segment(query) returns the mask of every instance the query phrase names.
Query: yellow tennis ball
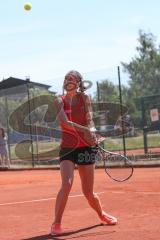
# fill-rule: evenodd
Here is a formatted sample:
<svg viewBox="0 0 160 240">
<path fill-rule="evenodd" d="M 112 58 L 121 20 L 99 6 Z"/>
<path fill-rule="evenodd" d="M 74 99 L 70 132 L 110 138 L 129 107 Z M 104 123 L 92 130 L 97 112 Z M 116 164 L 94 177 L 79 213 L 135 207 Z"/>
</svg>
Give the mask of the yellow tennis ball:
<svg viewBox="0 0 160 240">
<path fill-rule="evenodd" d="M 28 2 L 29 3 L 25 3 L 24 5 L 24 9 L 27 11 L 31 10 L 32 6 L 32 4 Z"/>
</svg>

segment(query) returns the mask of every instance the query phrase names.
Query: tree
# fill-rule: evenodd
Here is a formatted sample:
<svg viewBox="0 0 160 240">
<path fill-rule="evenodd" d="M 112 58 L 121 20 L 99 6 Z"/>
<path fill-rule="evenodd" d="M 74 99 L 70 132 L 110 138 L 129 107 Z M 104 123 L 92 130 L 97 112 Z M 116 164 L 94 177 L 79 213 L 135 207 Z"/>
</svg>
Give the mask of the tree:
<svg viewBox="0 0 160 240">
<path fill-rule="evenodd" d="M 133 98 L 145 96 L 149 95 L 160 94 L 160 67 L 159 69 L 160 63 L 160 46 L 156 47 L 156 40 L 155 36 L 151 33 L 144 33 L 143 31 L 139 31 L 139 35 L 138 42 L 139 40 L 139 45 L 136 49 L 139 55 L 132 59 L 132 60 L 129 64 L 125 63 L 121 63 L 124 69 L 124 71 L 128 72 L 130 78 L 129 82 L 130 92 Z"/>
<path fill-rule="evenodd" d="M 99 83 L 98 82 L 99 90 L 100 100 L 106 102 L 115 102 L 119 101 L 119 93 L 118 86 L 114 85 L 114 83 L 113 83 L 107 79 L 105 80 L 104 80 Z M 94 99 L 98 100 L 98 93 L 95 93 Z"/>
<path fill-rule="evenodd" d="M 128 83 L 129 87 L 126 93 L 125 100 L 125 101 L 128 106 L 132 116 L 137 126 L 140 126 L 141 118 L 141 113 L 138 108 L 136 104 L 138 98 L 146 96 L 160 94 L 160 46 L 157 47 L 156 42 L 156 37 L 151 33 L 146 33 L 141 30 L 139 32 L 139 39 L 138 37 L 139 46 L 136 48 L 138 55 L 133 58 L 132 59 L 130 63 L 122 63 L 122 65 L 124 69 L 124 71 L 128 73 L 130 79 Z"/>
</svg>

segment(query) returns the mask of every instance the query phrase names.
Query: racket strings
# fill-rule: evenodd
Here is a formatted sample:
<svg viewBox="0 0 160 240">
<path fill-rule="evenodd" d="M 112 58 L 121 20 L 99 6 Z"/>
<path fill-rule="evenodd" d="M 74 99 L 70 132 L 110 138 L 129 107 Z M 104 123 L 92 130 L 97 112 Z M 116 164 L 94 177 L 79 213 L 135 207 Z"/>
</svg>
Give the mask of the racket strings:
<svg viewBox="0 0 160 240">
<path fill-rule="evenodd" d="M 128 180 L 133 174 L 133 169 L 131 161 L 125 156 L 118 154 L 113 153 L 105 151 L 105 150 L 103 151 L 102 149 L 100 150 L 101 158 L 103 158 L 105 171 L 110 178 L 116 181 L 121 182 Z"/>
</svg>

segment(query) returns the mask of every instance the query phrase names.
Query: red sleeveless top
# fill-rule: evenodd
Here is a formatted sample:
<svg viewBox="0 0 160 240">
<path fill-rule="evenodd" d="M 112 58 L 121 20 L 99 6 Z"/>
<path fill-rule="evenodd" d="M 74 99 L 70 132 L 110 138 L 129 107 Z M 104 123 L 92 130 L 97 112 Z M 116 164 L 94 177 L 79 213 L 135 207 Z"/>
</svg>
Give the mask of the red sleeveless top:
<svg viewBox="0 0 160 240">
<path fill-rule="evenodd" d="M 83 97 L 83 93 L 77 93 L 73 98 L 71 102 L 67 101 L 67 99 L 65 95 L 64 94 L 61 98 L 63 102 L 63 108 L 65 113 L 66 113 L 68 120 L 74 122 L 83 126 L 87 126 L 87 122 L 85 106 L 85 97 Z M 62 137 L 61 148 L 75 148 L 89 146 L 89 145 L 84 139 L 84 133 L 81 131 L 76 130 L 78 129 L 69 130 L 62 124 L 61 123 L 62 133 Z"/>
</svg>

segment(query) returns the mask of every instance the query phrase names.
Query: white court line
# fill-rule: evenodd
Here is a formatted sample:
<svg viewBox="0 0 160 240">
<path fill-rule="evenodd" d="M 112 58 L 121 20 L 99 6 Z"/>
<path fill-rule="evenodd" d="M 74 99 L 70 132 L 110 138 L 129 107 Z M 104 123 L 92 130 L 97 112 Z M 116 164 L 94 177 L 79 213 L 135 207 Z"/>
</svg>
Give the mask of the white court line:
<svg viewBox="0 0 160 240">
<path fill-rule="evenodd" d="M 137 191 L 132 191 L 134 192 L 128 191 L 111 191 L 112 193 L 117 194 L 122 194 L 129 193 L 134 194 L 132 193 L 138 194 L 151 195 L 160 195 L 160 192 L 149 192 L 145 191 L 147 192 Z"/>
<path fill-rule="evenodd" d="M 135 192 L 137 193 L 141 193 L 147 195 L 160 195 L 160 192 Z"/>
<path fill-rule="evenodd" d="M 40 199 L 32 200 L 24 201 L 14 202 L 4 203 L 0 203 L 0 206 L 15 205 L 29 203 L 40 202 L 54 200 L 57 198 L 55 197 L 53 198 L 48 198 Z M 142 192 L 138 191 L 134 192 L 126 191 L 111 191 L 111 193 L 116 194 L 123 194 L 130 193 L 149 195 L 160 195 L 160 192 Z M 80 195 L 74 195 L 68 196 L 71 198 L 81 197 L 85 196 L 82 194 L 78 194 Z M 98 192 L 97 194 L 99 195 L 104 193 L 106 192 Z M 110 192 L 109 190 L 108 192 Z"/>
<path fill-rule="evenodd" d="M 32 200 L 24 201 L 14 202 L 4 203 L 0 203 L 0 206 L 14 205 L 21 204 L 29 203 L 40 202 L 54 200 L 57 198 L 55 197 L 53 198 L 48 198 L 40 199 Z M 80 195 L 73 195 L 69 196 L 70 198 L 83 197 L 85 196 L 82 194 L 78 194 Z M 103 192 L 97 192 L 99 193 L 95 193 L 99 195 L 105 193 Z"/>
</svg>

